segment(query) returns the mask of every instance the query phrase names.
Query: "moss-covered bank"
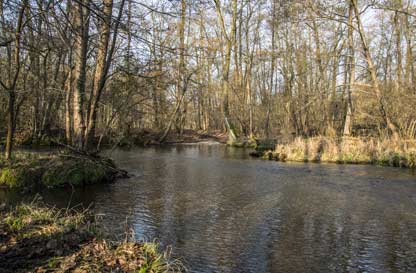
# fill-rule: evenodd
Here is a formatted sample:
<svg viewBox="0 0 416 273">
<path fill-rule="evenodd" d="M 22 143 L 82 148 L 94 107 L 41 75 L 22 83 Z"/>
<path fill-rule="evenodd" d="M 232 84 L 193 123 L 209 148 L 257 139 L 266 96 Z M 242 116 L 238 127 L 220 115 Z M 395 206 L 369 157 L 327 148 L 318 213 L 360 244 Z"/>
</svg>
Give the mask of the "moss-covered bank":
<svg viewBox="0 0 416 273">
<path fill-rule="evenodd" d="M 0 162 L 0 187 L 15 188 L 25 188 L 46 187 L 50 188 L 61 187 L 66 185 L 77 186 L 92 184 L 112 182 L 116 178 L 126 174 L 115 167 L 115 164 L 109 159 L 98 157 L 93 157 L 70 153 L 60 153 L 62 154 L 38 158 L 30 158 L 18 159 L 11 162 Z"/>
<path fill-rule="evenodd" d="M 37 203 L 22 204 L 11 210 L 1 209 L 0 214 L 0 273 L 13 272 L 137 272 L 141 273 L 148 272 L 185 272 L 184 267 L 177 261 L 170 261 L 168 253 L 159 251 L 158 245 L 153 243 L 123 242 L 113 242 L 101 232 L 100 226 L 94 221 L 94 216 L 87 211 L 79 212 L 71 210 L 59 210 L 42 206 Z"/>
<path fill-rule="evenodd" d="M 412 140 L 406 140 L 394 141 L 386 139 L 384 140 L 369 138 L 346 137 L 338 138 L 316 137 L 312 138 L 297 138 L 293 141 L 289 143 L 276 145 L 275 149 L 266 151 L 261 151 L 252 154 L 269 160 L 307 162 L 328 162 L 346 164 L 370 164 L 399 167 L 412 168 L 416 168 L 416 141 Z"/>
<path fill-rule="evenodd" d="M 229 146 L 239 148 L 254 148 L 256 149 L 259 145 L 258 140 L 254 138 L 249 138 L 251 139 L 242 139 L 233 141 L 229 140 L 226 144 Z"/>
<path fill-rule="evenodd" d="M 266 151 L 273 150 L 275 147 L 277 142 L 276 139 L 258 139 L 254 137 L 251 138 L 244 139 L 240 139 L 233 141 L 228 141 L 227 144 L 229 146 L 239 148 L 250 148 L 255 149 L 257 153 L 253 153 L 252 155 L 254 156 L 259 155 Z"/>
</svg>

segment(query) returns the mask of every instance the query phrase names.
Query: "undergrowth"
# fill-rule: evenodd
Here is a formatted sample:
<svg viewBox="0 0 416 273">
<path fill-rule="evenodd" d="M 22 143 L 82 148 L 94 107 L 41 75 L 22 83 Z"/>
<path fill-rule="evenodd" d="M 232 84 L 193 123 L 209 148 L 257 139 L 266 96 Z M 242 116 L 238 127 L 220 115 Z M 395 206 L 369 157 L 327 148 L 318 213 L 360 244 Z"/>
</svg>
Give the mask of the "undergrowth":
<svg viewBox="0 0 416 273">
<path fill-rule="evenodd" d="M 172 259 L 169 251 L 162 251 L 156 242 L 139 242 L 126 240 L 122 241 L 113 241 L 103 233 L 89 210 L 79 211 L 71 209 L 64 209 L 50 208 L 35 201 L 27 204 L 21 204 L 8 211 L 0 212 L 0 272 L 131 272 L 147 273 L 170 272 L 186 272 L 185 268 L 180 261 Z"/>
</svg>

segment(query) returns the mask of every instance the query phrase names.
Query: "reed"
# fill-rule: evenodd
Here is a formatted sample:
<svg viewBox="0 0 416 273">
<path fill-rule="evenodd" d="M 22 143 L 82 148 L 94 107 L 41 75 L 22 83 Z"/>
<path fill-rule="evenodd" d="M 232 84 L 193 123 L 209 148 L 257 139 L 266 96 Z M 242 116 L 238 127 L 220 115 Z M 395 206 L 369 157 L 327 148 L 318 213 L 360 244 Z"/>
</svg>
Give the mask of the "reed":
<svg viewBox="0 0 416 273">
<path fill-rule="evenodd" d="M 398 167 L 416 168 L 416 140 L 402 140 L 394 141 L 386 139 L 348 137 L 332 138 L 320 136 L 311 138 L 297 138 L 292 142 L 285 144 L 277 144 L 272 156 L 278 160 L 285 161 L 312 162 L 327 162 L 357 164 L 373 164 Z"/>
</svg>

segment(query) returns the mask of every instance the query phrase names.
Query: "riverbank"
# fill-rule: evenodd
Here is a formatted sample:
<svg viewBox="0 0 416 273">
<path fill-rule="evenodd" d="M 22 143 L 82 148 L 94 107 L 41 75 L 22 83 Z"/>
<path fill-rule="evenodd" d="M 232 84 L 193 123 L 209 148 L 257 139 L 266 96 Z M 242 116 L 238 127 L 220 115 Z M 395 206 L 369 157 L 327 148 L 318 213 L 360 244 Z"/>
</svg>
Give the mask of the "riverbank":
<svg viewBox="0 0 416 273">
<path fill-rule="evenodd" d="M 163 134 L 163 131 L 159 131 L 143 129 L 132 132 L 127 136 L 123 137 L 116 145 L 122 147 L 145 146 L 168 144 L 197 143 L 207 141 L 214 141 L 222 143 L 226 143 L 228 138 L 228 134 L 220 131 L 208 132 L 202 131 L 188 130 L 184 130 L 181 134 L 174 131 L 171 131 L 163 142 L 159 142 Z"/>
<path fill-rule="evenodd" d="M 0 160 L 0 187 L 21 189 L 28 190 L 40 187 L 53 188 L 67 186 L 81 186 L 91 184 L 109 183 L 118 178 L 127 176 L 126 172 L 117 168 L 112 160 L 108 158 L 78 154 L 66 151 L 50 154 L 29 154 L 26 156 L 17 156 L 13 161 Z"/>
<path fill-rule="evenodd" d="M 222 143 L 226 143 L 228 139 L 228 133 L 219 130 L 210 132 L 186 129 L 181 133 L 171 130 L 162 143 L 160 140 L 165 132 L 163 130 L 141 129 L 136 129 L 130 131 L 127 135 L 121 136 L 114 135 L 98 136 L 94 139 L 95 144 L 102 148 L 103 147 L 111 148 L 116 146 L 128 148 L 135 146 L 149 146 L 167 144 L 196 143 L 207 141 L 214 141 Z M 22 148 L 63 147 L 61 143 L 66 143 L 64 131 L 57 128 L 51 136 L 44 136 L 41 138 L 35 138 L 31 136 L 31 132 L 23 131 L 16 133 L 15 140 L 15 147 Z M 0 147 L 5 146 L 5 136 L 0 135 Z"/>
<path fill-rule="evenodd" d="M 0 273 L 17 272 L 149 272 L 157 273 L 162 272 L 185 272 L 184 267 L 177 261 L 170 261 L 168 252 L 160 251 L 158 245 L 154 243 L 122 242 L 112 242 L 110 238 L 101 232 L 101 228 L 89 211 L 60 210 L 35 203 L 23 204 L 9 210 L 3 205 L 0 209 Z"/>
<path fill-rule="evenodd" d="M 416 168 L 416 141 L 412 140 L 404 140 L 394 141 L 386 139 L 384 140 L 369 138 L 343 137 L 341 138 L 316 137 L 312 138 L 297 138 L 293 141 L 285 144 L 277 144 L 274 150 L 263 151 L 253 155 L 261 156 L 265 159 L 281 161 L 312 162 L 322 162 L 346 164 L 369 164 L 398 167 L 411 168 Z"/>
</svg>

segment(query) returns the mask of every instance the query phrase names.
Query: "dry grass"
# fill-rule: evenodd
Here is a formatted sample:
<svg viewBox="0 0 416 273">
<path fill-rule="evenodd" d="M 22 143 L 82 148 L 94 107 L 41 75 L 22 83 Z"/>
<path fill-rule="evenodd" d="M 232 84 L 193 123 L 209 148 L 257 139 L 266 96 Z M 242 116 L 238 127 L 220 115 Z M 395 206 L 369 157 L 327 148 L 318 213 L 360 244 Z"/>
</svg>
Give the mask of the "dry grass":
<svg viewBox="0 0 416 273">
<path fill-rule="evenodd" d="M 22 204 L 9 211 L 0 211 L 0 272 L 130 272 L 142 273 L 175 272 L 186 272 L 185 268 L 180 261 L 171 259 L 169 251 L 161 251 L 157 243 L 132 242 L 126 241 L 121 242 L 113 241 L 99 232 L 100 228 L 89 211 L 78 212 L 70 209 L 59 210 L 41 205 L 36 201 L 29 204 Z"/>
<path fill-rule="evenodd" d="M 95 239 L 83 245 L 76 253 L 61 257 L 56 257 L 49 260 L 47 266 L 44 267 L 45 271 L 52 269 L 56 272 L 135 272 L 139 273 L 178 272 L 185 272 L 183 265 L 178 260 L 170 261 L 169 252 L 161 252 L 157 243 L 141 243 L 131 242 L 113 243 L 103 240 L 97 240 Z"/>
<path fill-rule="evenodd" d="M 338 138 L 316 137 L 306 139 L 302 138 L 296 138 L 293 142 L 286 144 L 280 144 L 276 146 L 275 153 L 277 158 L 283 161 L 322 162 L 350 163 L 355 164 L 375 164 L 399 167 L 416 168 L 416 140 L 407 140 L 393 141 L 386 139 L 382 140 L 370 138 L 362 138 L 348 137 Z"/>
<path fill-rule="evenodd" d="M 53 208 L 43 207 L 38 205 L 37 201 L 33 202 L 28 204 L 22 204 L 18 206 L 11 211 L 5 214 L 1 222 L 5 225 L 6 229 L 17 239 L 23 239 L 35 236 L 48 236 L 54 234 L 79 229 L 81 226 L 85 229 L 90 230 L 94 227 L 90 225 L 86 225 L 87 212 L 78 212 L 70 209 L 60 210 Z"/>
</svg>

